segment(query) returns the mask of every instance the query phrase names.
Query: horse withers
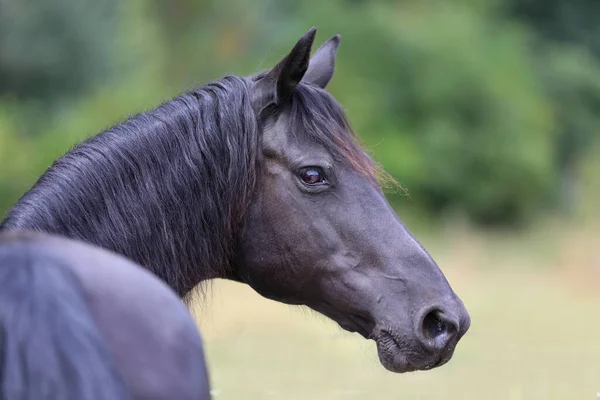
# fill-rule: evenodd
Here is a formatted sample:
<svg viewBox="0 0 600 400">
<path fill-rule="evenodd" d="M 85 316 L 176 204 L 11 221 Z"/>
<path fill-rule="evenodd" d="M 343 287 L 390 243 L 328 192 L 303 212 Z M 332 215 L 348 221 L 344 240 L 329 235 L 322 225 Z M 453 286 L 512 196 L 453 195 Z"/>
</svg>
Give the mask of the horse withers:
<svg viewBox="0 0 600 400">
<path fill-rule="evenodd" d="M 98 400 L 173 399 L 210 400 L 208 378 L 201 339 L 192 318 L 176 294 L 150 273 L 120 256 L 88 244 L 44 234 L 23 232 L 0 235 L 0 399 L 72 400 Z"/>
<path fill-rule="evenodd" d="M 5 230 L 26 229 L 51 232 L 93 243 L 129 257 L 159 276 L 181 296 L 187 297 L 199 283 L 216 277 L 244 282 L 266 297 L 290 304 L 304 304 L 336 321 L 342 327 L 376 341 L 381 363 L 389 370 L 399 372 L 428 369 L 444 364 L 452 357 L 456 345 L 471 325 L 469 314 L 430 255 L 405 226 L 388 203 L 378 182 L 379 168 L 357 143 L 341 106 L 325 89 L 333 75 L 340 36 L 329 39 L 310 57 L 316 30 L 311 28 L 286 56 L 272 69 L 248 77 L 228 76 L 182 95 L 152 110 L 135 116 L 83 142 L 55 162 L 8 213 L 0 228 Z"/>
</svg>

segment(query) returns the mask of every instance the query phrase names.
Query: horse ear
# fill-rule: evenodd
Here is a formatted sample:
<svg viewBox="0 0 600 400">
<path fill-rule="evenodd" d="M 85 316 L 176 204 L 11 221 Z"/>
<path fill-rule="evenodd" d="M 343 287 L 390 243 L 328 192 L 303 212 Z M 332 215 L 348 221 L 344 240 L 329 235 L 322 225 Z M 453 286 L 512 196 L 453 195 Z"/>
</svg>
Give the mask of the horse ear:
<svg viewBox="0 0 600 400">
<path fill-rule="evenodd" d="M 304 81 L 311 83 L 320 87 L 325 88 L 331 79 L 334 73 L 337 50 L 341 39 L 339 33 L 321 45 L 310 60 L 308 69 L 304 77 Z"/>
<path fill-rule="evenodd" d="M 255 84 L 253 100 L 258 111 L 259 111 L 267 105 L 272 102 L 280 104 L 288 99 L 307 71 L 309 63 L 311 49 L 316 33 L 316 28 L 313 27 L 301 37 L 289 54 L 285 57 L 261 79 Z"/>
</svg>

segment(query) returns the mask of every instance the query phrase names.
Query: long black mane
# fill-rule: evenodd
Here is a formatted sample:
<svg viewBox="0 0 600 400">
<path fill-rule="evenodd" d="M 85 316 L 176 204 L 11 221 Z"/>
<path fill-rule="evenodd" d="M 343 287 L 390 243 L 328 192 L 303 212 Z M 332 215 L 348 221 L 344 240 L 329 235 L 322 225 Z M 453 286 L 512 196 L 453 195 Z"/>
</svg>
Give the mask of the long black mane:
<svg viewBox="0 0 600 400">
<path fill-rule="evenodd" d="M 240 224 L 255 183 L 258 142 L 258 129 L 248 95 L 248 82 L 242 78 L 226 77 L 219 81 L 182 95 L 151 111 L 140 114 L 80 144 L 53 164 L 21 201 L 10 210 L 0 228 L 4 230 L 27 229 L 59 234 L 93 243 L 120 253 L 147 267 L 163 279 L 180 295 L 186 294 L 201 280 L 221 275 L 229 268 L 234 233 Z"/>
<path fill-rule="evenodd" d="M 250 92 L 252 79 L 229 76 L 182 95 L 153 110 L 138 115 L 80 144 L 53 164 L 50 168 L 10 211 L 0 225 L 0 230 L 37 230 L 61 235 L 93 243 L 126 256 L 149 269 L 161 278 L 181 296 L 187 295 L 200 281 L 216 277 L 230 277 L 236 236 L 242 226 L 250 200 L 255 188 L 260 167 L 260 133 L 259 122 L 252 107 Z M 303 132 L 327 148 L 337 158 L 350 162 L 354 168 L 373 177 L 377 169 L 355 141 L 342 109 L 336 101 L 325 91 L 307 84 L 300 84 L 287 107 L 272 112 L 290 112 L 293 131 Z"/>
</svg>

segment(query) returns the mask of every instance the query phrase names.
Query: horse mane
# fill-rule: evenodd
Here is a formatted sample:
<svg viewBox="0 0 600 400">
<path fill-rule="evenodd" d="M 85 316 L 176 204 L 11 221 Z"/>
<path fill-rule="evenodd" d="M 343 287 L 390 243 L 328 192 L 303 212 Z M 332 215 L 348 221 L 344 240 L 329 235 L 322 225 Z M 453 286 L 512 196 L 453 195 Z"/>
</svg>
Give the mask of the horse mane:
<svg viewBox="0 0 600 400">
<path fill-rule="evenodd" d="M 0 399 L 21 398 L 34 399 L 74 399 L 81 400 L 104 399 L 129 399 L 130 394 L 102 337 L 89 312 L 80 283 L 70 269 L 52 256 L 37 253 L 35 247 L 8 241 L 0 246 Z"/>
<path fill-rule="evenodd" d="M 125 122 L 81 143 L 57 160 L 9 212 L 0 225 L 0 230 L 35 230 L 62 235 L 95 244 L 121 254 L 144 266 L 161 278 L 182 297 L 187 296 L 198 283 L 214 277 L 234 277 L 234 253 L 236 236 L 243 226 L 249 203 L 255 189 L 261 162 L 259 121 L 252 106 L 250 90 L 253 78 L 228 76 L 175 98 L 150 111 L 136 115 Z M 272 112 L 290 112 L 291 132 L 303 132 L 330 151 L 333 155 L 375 182 L 380 174 L 378 167 L 358 144 L 341 107 L 331 95 L 317 87 L 302 82 L 296 89 L 289 103 Z"/>
<path fill-rule="evenodd" d="M 255 186 L 258 148 L 258 129 L 249 95 L 249 81 L 239 77 L 229 76 L 182 95 L 150 111 L 136 115 L 125 122 L 83 142 L 54 163 L 50 168 L 13 208 L 0 226 L 0 230 L 30 229 L 58 234 L 96 244 L 126 256 L 154 272 L 181 296 L 188 294 L 200 282 L 210 278 L 227 276 L 231 267 L 235 233 L 239 230 Z"/>
</svg>

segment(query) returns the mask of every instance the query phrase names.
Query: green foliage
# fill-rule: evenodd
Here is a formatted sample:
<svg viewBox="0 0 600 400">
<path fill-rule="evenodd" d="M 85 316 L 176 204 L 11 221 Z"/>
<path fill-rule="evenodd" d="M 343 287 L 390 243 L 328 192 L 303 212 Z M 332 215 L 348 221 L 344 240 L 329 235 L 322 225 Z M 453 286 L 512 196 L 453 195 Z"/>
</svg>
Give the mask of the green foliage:
<svg viewBox="0 0 600 400">
<path fill-rule="evenodd" d="M 585 20 L 585 32 L 592 30 L 586 6 L 575 1 L 572 7 L 552 0 L 552 7 L 570 10 L 571 14 L 560 14 L 554 9 L 536 15 L 533 4 L 490 0 L 431 1 L 291 0 L 262 0 L 250 3 L 242 0 L 173 1 L 137 0 L 99 3 L 29 0 L 0 2 L 0 49 L 9 49 L 0 56 L 0 213 L 16 200 L 45 168 L 72 144 L 126 118 L 128 114 L 145 110 L 189 88 L 229 73 L 247 74 L 273 65 L 310 26 L 319 26 L 319 42 L 336 33 L 343 33 L 336 75 L 329 88 L 345 107 L 356 130 L 375 157 L 408 191 L 409 197 L 390 192 L 390 199 L 409 214 L 427 214 L 435 219 L 447 212 L 464 214 L 478 223 L 516 223 L 525 221 L 564 192 L 565 170 L 572 171 L 597 140 L 600 110 L 600 67 L 595 47 L 584 41 L 584 31 L 571 23 Z M 51 116 L 39 111 L 38 102 L 72 97 L 78 93 L 86 94 L 68 107 L 54 108 Z M 44 124 L 29 124 L 32 114 Z"/>
<path fill-rule="evenodd" d="M 9 0 L 0 2 L 0 93 L 10 93 L 21 99 L 40 99 L 50 102 L 80 93 L 92 84 L 107 76 L 112 62 L 111 58 L 115 15 L 117 2 L 113 0 L 105 1 L 83 0 L 74 2 L 67 0 Z"/>
<path fill-rule="evenodd" d="M 554 128 L 557 136 L 557 168 L 565 169 L 582 157 L 586 149 L 599 137 L 600 119 L 600 66 L 595 58 L 577 48 L 571 47 L 553 49 L 546 50 L 540 57 L 539 63 L 548 97 L 552 102 L 553 110 L 557 122 Z"/>
<path fill-rule="evenodd" d="M 580 161 L 599 138 L 600 120 L 600 66 L 598 60 L 600 56 L 600 3 L 586 0 L 576 0 L 568 2 L 557 0 L 533 0 L 525 2 L 510 0 L 502 4 L 504 9 L 511 15 L 524 22 L 535 34 L 535 52 L 537 60 L 537 69 L 542 77 L 547 97 L 551 103 L 556 122 L 553 128 L 556 139 L 555 176 L 561 195 L 563 209 L 571 211 L 577 205 L 575 199 L 586 189 L 579 187 Z"/>
<path fill-rule="evenodd" d="M 436 213 L 455 209 L 466 213 L 474 220 L 487 223 L 519 220 L 538 206 L 550 192 L 552 161 L 553 155 L 549 105 L 535 76 L 533 62 L 528 56 L 527 37 L 521 28 L 513 24 L 495 21 L 471 8 L 438 4 L 434 8 L 417 3 L 394 8 L 363 3 L 348 11 L 346 2 L 329 2 L 329 9 L 318 8 L 319 15 L 310 15 L 325 21 L 335 21 L 335 29 L 345 33 L 340 52 L 340 70 L 331 89 L 348 108 L 356 128 L 388 171 L 408 188 L 414 203 Z M 394 200 L 399 205 L 407 205 L 398 195 Z"/>
<path fill-rule="evenodd" d="M 31 169 L 31 160 L 35 158 L 34 143 L 21 132 L 19 130 L 12 112 L 15 108 L 14 104 L 0 103 L 0 215 L 11 206 L 16 199 L 17 194 L 25 192 L 29 187 L 32 182 Z"/>
<path fill-rule="evenodd" d="M 596 1 L 584 0 L 530 0 L 526 1 L 518 0 L 501 1 L 502 5 L 509 14 L 518 18 L 538 33 L 541 42 L 567 42 L 584 46 L 596 56 L 600 56 L 600 3 Z"/>
</svg>

